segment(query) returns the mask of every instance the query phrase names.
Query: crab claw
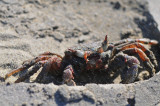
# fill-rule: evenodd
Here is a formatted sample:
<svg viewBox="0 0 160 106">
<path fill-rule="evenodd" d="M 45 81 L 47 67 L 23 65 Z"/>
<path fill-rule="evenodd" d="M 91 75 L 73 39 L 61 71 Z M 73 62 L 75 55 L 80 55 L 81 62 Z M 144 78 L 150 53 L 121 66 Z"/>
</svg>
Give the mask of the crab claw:
<svg viewBox="0 0 160 106">
<path fill-rule="evenodd" d="M 127 70 L 123 72 L 125 73 L 123 77 L 123 75 L 121 76 L 122 78 L 122 83 L 128 84 L 129 83 L 133 83 L 135 80 L 137 76 L 138 72 L 138 70 L 140 63 L 138 59 L 132 56 L 122 55 L 125 56 L 125 62 L 130 68 Z"/>
<path fill-rule="evenodd" d="M 138 73 L 138 69 L 139 65 L 135 64 L 133 65 L 126 71 L 124 77 L 122 74 L 121 78 L 122 76 L 122 83 L 128 84 L 129 83 L 133 83 L 134 82 L 136 78 Z"/>
<path fill-rule="evenodd" d="M 63 72 L 63 83 L 69 85 L 74 85 L 75 86 L 76 85 L 74 81 L 71 79 L 74 79 L 73 72 L 74 74 L 73 69 L 71 65 L 68 65 Z"/>
</svg>

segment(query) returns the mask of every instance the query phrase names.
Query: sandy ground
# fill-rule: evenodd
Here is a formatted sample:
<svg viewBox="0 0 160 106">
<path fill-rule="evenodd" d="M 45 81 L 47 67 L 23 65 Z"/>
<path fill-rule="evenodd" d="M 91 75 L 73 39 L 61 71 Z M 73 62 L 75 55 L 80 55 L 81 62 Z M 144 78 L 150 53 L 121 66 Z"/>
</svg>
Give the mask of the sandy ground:
<svg viewBox="0 0 160 106">
<path fill-rule="evenodd" d="M 110 42 L 119 40 L 125 38 L 141 38 L 146 37 L 148 38 L 160 40 L 158 27 L 154 19 L 156 17 L 157 20 L 156 12 L 154 11 L 152 16 L 148 8 L 148 2 L 141 0 L 83 0 L 19 0 L 1 0 L 0 3 L 0 60 L 0 76 L 3 76 L 7 73 L 14 69 L 19 67 L 23 61 L 34 57 L 43 52 L 48 51 L 52 52 L 57 53 L 63 56 L 64 51 L 69 47 L 76 45 L 98 41 L 103 40 L 105 35 L 108 34 L 109 36 Z M 18 76 L 18 75 L 8 79 L 7 82 L 13 82 Z M 152 12 L 154 10 L 153 5 L 155 4 L 152 1 L 149 5 Z"/>
</svg>

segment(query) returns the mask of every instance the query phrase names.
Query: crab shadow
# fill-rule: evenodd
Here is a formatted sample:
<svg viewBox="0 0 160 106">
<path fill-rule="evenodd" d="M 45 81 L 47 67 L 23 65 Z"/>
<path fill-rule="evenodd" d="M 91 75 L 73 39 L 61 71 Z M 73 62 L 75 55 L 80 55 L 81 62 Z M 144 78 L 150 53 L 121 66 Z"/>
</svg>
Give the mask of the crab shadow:
<svg viewBox="0 0 160 106">
<path fill-rule="evenodd" d="M 142 36 L 145 38 L 155 39 L 159 41 L 160 41 L 160 32 L 158 28 L 158 24 L 156 22 L 154 18 L 150 13 L 149 11 L 145 11 L 146 9 L 145 8 L 147 7 L 142 7 L 141 6 L 142 10 L 136 10 L 140 12 L 141 12 L 144 17 L 146 17 L 146 19 L 144 19 L 136 18 L 135 16 L 134 21 L 138 26 L 140 28 L 142 32 Z"/>
</svg>

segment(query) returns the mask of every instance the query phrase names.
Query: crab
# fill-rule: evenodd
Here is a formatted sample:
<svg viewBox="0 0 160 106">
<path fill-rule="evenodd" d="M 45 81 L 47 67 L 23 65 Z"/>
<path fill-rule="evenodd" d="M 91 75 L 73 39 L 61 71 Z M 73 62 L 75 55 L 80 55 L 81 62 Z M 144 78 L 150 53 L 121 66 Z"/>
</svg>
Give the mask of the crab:
<svg viewBox="0 0 160 106">
<path fill-rule="evenodd" d="M 149 78 L 155 75 L 156 72 L 159 71 L 157 61 L 155 56 L 151 50 L 144 46 L 144 44 L 151 45 L 156 45 L 159 43 L 155 40 L 152 40 L 144 38 L 142 39 L 124 39 L 116 42 L 110 43 L 109 44 L 108 37 L 106 34 L 104 41 L 99 42 L 95 42 L 90 44 L 81 45 L 69 48 L 65 51 L 65 53 L 64 57 L 58 54 L 49 52 L 46 52 L 32 59 L 23 62 L 22 66 L 21 66 L 17 69 L 16 69 L 9 73 L 5 75 L 5 80 L 14 74 L 18 73 L 18 72 L 26 70 L 32 67 L 31 70 L 26 72 L 26 74 L 18 78 L 15 82 L 16 83 L 22 82 L 29 78 L 30 77 L 35 73 L 42 67 L 42 69 L 38 75 L 35 81 L 38 82 L 43 82 L 43 81 L 46 77 L 46 76 L 50 75 L 54 76 L 53 82 L 55 83 L 71 85 L 91 83 L 113 83 L 113 81 L 116 77 L 120 75 L 122 80 L 121 83 L 125 83 L 126 84 L 135 82 L 140 74 L 140 72 L 143 76 L 143 78 L 141 79 Z M 147 75 L 143 75 L 142 73 L 144 69 L 148 73 Z"/>
</svg>

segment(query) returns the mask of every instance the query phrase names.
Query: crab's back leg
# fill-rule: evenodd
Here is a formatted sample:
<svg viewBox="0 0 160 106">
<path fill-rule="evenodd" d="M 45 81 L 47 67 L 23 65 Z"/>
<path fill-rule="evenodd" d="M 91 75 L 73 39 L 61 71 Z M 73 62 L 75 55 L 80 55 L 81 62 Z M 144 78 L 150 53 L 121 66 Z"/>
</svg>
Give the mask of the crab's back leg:
<svg viewBox="0 0 160 106">
<path fill-rule="evenodd" d="M 24 70 L 30 67 L 36 63 L 40 61 L 47 60 L 53 56 L 54 55 L 55 55 L 60 58 L 62 59 L 62 56 L 58 55 L 59 54 L 48 52 L 44 52 L 46 53 L 41 54 L 37 57 L 23 62 L 22 66 L 20 68 L 16 69 L 9 73 L 5 75 L 5 79 L 4 77 L 5 80 L 12 75 Z"/>
<path fill-rule="evenodd" d="M 139 43 L 136 42 L 136 43 L 127 44 L 126 46 L 126 44 L 118 46 L 117 48 L 116 46 L 117 51 L 120 51 L 125 50 L 131 48 L 138 48 L 142 50 L 148 57 L 152 63 L 155 67 L 156 70 L 160 70 L 158 68 L 158 64 L 155 56 L 152 51 L 151 51 L 144 46 L 143 44 Z"/>
<path fill-rule="evenodd" d="M 41 66 L 43 66 L 46 62 L 46 60 L 42 61 L 40 61 L 36 63 L 30 71 L 29 71 L 23 76 L 17 79 L 15 82 L 16 83 L 22 82 L 29 78 L 31 76 L 39 70 Z"/>
<path fill-rule="evenodd" d="M 51 56 L 55 55 L 60 58 L 62 58 L 62 56 L 58 54 L 50 52 L 45 52 L 39 55 L 40 56 Z"/>
<path fill-rule="evenodd" d="M 114 42 L 114 46 L 116 46 L 126 43 L 132 43 L 136 42 L 144 44 L 155 45 L 159 44 L 158 43 L 158 41 L 154 40 L 146 39 L 148 38 L 145 38 L 141 39 L 127 39 L 121 40 L 115 43 Z"/>
<path fill-rule="evenodd" d="M 41 54 L 37 57 L 36 58 L 24 61 L 23 64 L 28 65 L 32 65 L 39 61 L 46 60 L 53 56 L 54 55 L 60 58 L 62 58 L 62 56 L 58 54 L 49 52 L 45 52 Z"/>
<path fill-rule="evenodd" d="M 40 74 L 38 75 L 37 80 L 39 82 L 40 82 L 43 76 L 48 75 L 46 74 L 50 71 L 52 74 L 56 75 L 54 74 L 58 74 L 61 73 L 57 70 L 60 70 L 60 67 L 62 59 L 59 57 L 57 57 L 56 55 L 51 57 L 47 60 L 45 60 L 37 62 L 34 66 L 31 71 L 30 71 L 25 75 L 16 80 L 15 83 L 18 83 L 23 81 L 31 76 L 35 73 L 37 72 L 37 69 L 38 71 L 40 67 L 43 66 L 43 68 Z M 52 68 L 52 72 L 51 70 Z"/>
<path fill-rule="evenodd" d="M 38 57 L 37 57 L 33 59 L 25 61 L 20 68 L 16 69 L 11 72 L 7 74 L 6 73 L 5 80 L 12 75 L 24 70 L 30 67 L 36 63 L 40 61 L 47 60 L 51 57 L 49 56 L 40 56 Z"/>
<path fill-rule="evenodd" d="M 150 74 L 150 76 L 151 78 L 154 74 L 155 76 L 155 71 L 154 66 L 151 62 L 150 60 L 142 50 L 138 48 L 131 48 L 129 49 L 123 50 L 122 52 L 127 54 L 132 55 L 138 54 L 140 58 L 143 62 L 145 66 L 148 70 Z"/>
</svg>

